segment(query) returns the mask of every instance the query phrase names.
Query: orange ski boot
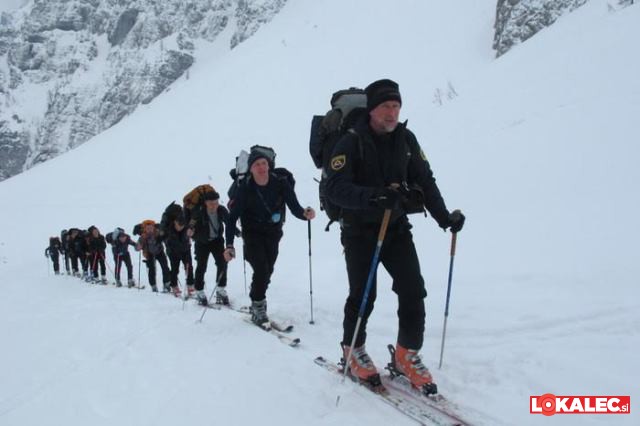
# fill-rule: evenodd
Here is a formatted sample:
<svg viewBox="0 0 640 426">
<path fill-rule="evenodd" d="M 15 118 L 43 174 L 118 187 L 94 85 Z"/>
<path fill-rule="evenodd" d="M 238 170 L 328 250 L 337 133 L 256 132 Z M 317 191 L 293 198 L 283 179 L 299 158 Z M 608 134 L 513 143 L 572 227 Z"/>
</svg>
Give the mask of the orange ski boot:
<svg viewBox="0 0 640 426">
<path fill-rule="evenodd" d="M 349 374 L 364 383 L 374 388 L 381 386 L 380 376 L 376 368 L 363 345 L 353 349 L 349 363 Z M 350 347 L 343 344 L 343 363 L 345 363 L 349 355 Z"/>
<path fill-rule="evenodd" d="M 437 393 L 437 388 L 429 371 L 424 365 L 417 350 L 408 349 L 398 344 L 396 346 L 394 358 L 396 370 L 407 378 L 414 387 L 420 390 L 427 395 Z"/>
</svg>

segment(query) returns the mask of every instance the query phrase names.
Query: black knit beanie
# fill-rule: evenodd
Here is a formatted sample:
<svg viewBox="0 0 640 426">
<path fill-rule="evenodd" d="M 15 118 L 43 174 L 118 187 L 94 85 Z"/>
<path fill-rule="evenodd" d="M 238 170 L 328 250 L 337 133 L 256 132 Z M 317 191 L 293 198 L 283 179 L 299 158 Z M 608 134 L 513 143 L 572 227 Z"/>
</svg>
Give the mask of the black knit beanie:
<svg viewBox="0 0 640 426">
<path fill-rule="evenodd" d="M 263 158 L 267 160 L 267 162 L 270 162 L 270 160 L 264 153 L 259 150 L 254 150 L 249 154 L 247 165 L 248 163 L 248 168 L 251 169 L 252 164 L 259 159 Z"/>
<path fill-rule="evenodd" d="M 374 82 L 367 86 L 365 90 L 367 97 L 367 110 L 371 111 L 384 102 L 392 100 L 402 104 L 401 96 L 399 91 L 399 87 L 397 83 L 389 79 L 382 79 Z"/>
</svg>

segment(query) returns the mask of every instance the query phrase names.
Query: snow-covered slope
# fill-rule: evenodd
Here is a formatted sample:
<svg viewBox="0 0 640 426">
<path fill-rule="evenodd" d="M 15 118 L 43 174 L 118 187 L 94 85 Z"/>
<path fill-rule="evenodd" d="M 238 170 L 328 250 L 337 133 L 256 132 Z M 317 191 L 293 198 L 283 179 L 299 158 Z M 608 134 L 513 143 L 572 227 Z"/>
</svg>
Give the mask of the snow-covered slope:
<svg viewBox="0 0 640 426">
<path fill-rule="evenodd" d="M 3 212 L 0 227 L 1 330 L 0 424 L 193 424 L 198 423 L 335 424 L 412 424 L 389 408 L 378 405 L 364 390 L 340 383 L 313 365 L 316 354 L 337 358 L 346 279 L 337 230 L 325 234 L 323 218 L 313 223 L 314 300 L 316 325 L 309 325 L 306 224 L 289 219 L 268 297 L 271 316 L 293 320 L 304 344 L 295 352 L 227 312 L 208 312 L 203 324 L 194 324 L 201 311 L 172 298 L 134 291 L 90 287 L 72 278 L 48 277 L 42 254 L 48 237 L 67 227 L 97 225 L 105 232 L 149 217 L 158 219 L 164 206 L 198 183 L 210 182 L 225 193 L 236 152 L 257 143 L 276 147 L 279 163 L 294 171 L 301 202 L 316 205 L 315 171 L 306 149 L 311 114 L 324 112 L 332 90 L 389 76 L 401 84 L 403 112 L 431 161 L 449 208 L 460 207 L 469 217 L 465 230 L 460 234 L 443 370 L 436 370 L 445 297 L 449 239 L 431 220 L 411 219 L 429 293 L 427 334 L 423 353 L 442 390 L 479 424 L 636 424 L 638 416 L 558 416 L 552 419 L 528 414 L 529 396 L 550 392 L 567 395 L 636 395 L 640 338 L 636 213 L 640 202 L 632 185 L 639 181 L 637 136 L 640 89 L 637 49 L 639 6 L 609 14 L 605 1 L 594 0 L 495 62 L 491 50 L 493 1 L 486 1 L 452 2 L 374 1 L 363 11 L 361 2 L 292 0 L 270 24 L 211 68 L 204 61 L 194 65 L 189 81 L 180 81 L 172 91 L 79 148 L 0 184 Z M 386 344 L 395 341 L 397 305 L 386 273 L 379 273 L 379 296 L 369 329 L 368 348 L 380 368 L 387 361 Z M 245 302 L 241 262 L 230 265 L 230 296 L 239 302 Z M 448 90 L 451 85 L 459 95 L 439 106 L 433 102 L 436 89 Z M 336 394 L 343 393 L 340 407 L 334 407 Z"/>
<path fill-rule="evenodd" d="M 189 78 L 189 69 L 194 61 L 211 58 L 212 52 L 225 53 L 250 37 L 283 7 L 286 0 L 167 0 L 161 2 L 145 0 L 126 1 L 114 0 L 91 1 L 82 0 L 33 0 L 25 3 L 23 7 L 0 14 L 0 181 L 78 146 L 97 134 L 115 124 L 142 104 L 147 104 L 164 92 L 180 77 Z"/>
</svg>

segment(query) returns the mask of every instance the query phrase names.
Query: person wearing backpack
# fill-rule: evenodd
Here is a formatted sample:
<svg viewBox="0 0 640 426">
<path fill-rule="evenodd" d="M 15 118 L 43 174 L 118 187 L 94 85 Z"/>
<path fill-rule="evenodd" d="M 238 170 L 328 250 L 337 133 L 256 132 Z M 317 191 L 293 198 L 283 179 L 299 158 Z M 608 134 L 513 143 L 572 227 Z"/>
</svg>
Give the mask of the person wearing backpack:
<svg viewBox="0 0 640 426">
<path fill-rule="evenodd" d="M 104 236 L 100 234 L 99 228 L 92 226 L 88 228 L 88 240 L 89 260 L 91 263 L 91 281 L 94 283 L 99 283 L 105 285 L 107 284 L 106 274 L 105 259 L 106 242 Z M 100 280 L 98 277 L 98 267 L 100 267 Z"/>
<path fill-rule="evenodd" d="M 124 229 L 120 228 L 116 228 L 112 233 L 107 234 L 106 238 L 108 243 L 111 244 L 114 258 L 116 286 L 121 288 L 122 284 L 120 279 L 122 264 L 124 263 L 127 269 L 127 280 L 128 288 L 133 288 L 136 284 L 133 278 L 133 267 L 129 250 L 129 246 L 136 246 L 129 235 L 125 233 Z"/>
<path fill-rule="evenodd" d="M 45 250 L 45 257 L 50 258 L 53 263 L 54 271 L 55 275 L 59 275 L 59 255 L 62 251 L 62 245 L 58 237 L 51 237 L 49 240 L 49 246 Z"/>
<path fill-rule="evenodd" d="M 424 300 L 426 292 L 407 214 L 426 209 L 441 227 L 455 233 L 462 229 L 465 218 L 459 211 L 449 212 L 437 186 L 427 158 L 421 149 L 414 134 L 398 121 L 402 101 L 397 83 L 387 79 L 372 82 L 365 90 L 367 98 L 366 114 L 362 116 L 346 134 L 340 138 L 332 152 L 326 188 L 330 201 L 340 207 L 341 241 L 344 249 L 349 285 L 349 292 L 344 309 L 342 349 L 346 360 L 350 351 L 362 300 L 378 238 L 384 212 L 390 210 L 391 214 L 379 259 L 394 281 L 392 288 L 398 297 L 399 328 L 395 350 L 395 362 L 399 371 L 406 376 L 416 388 L 425 388 L 432 385 L 433 379 L 418 353 L 422 346 L 425 320 Z M 367 320 L 372 312 L 376 295 L 375 276 L 349 363 L 350 372 L 360 380 L 376 383 L 380 380 L 377 369 L 365 349 Z M 416 208 L 416 200 L 420 200 L 420 206 Z"/>
<path fill-rule="evenodd" d="M 60 239 L 61 243 L 61 252 L 64 256 L 65 268 L 67 275 L 71 275 L 70 261 L 69 250 L 69 232 L 65 229 L 61 231 Z"/>
<path fill-rule="evenodd" d="M 144 220 L 140 227 L 141 234 L 136 246 L 136 251 L 142 251 L 148 270 L 148 275 L 149 283 L 153 292 L 158 292 L 156 284 L 156 274 L 155 263 L 157 260 L 161 267 L 164 292 L 167 293 L 170 291 L 170 273 L 163 245 L 163 238 L 157 224 L 152 220 Z"/>
<path fill-rule="evenodd" d="M 187 296 L 193 292 L 194 281 L 192 268 L 191 245 L 191 238 L 193 231 L 186 227 L 184 216 L 180 216 L 172 220 L 165 229 L 164 234 L 166 250 L 170 265 L 170 284 L 173 294 L 177 297 L 181 296 L 181 291 L 178 285 L 178 277 L 181 262 L 184 265 L 187 289 Z"/>
<path fill-rule="evenodd" d="M 193 230 L 193 237 L 195 241 L 195 256 L 197 264 L 195 275 L 195 288 L 198 301 L 201 305 L 207 305 L 208 301 L 204 291 L 204 278 L 208 264 L 209 255 L 213 256 L 217 268 L 216 275 L 217 279 L 216 296 L 216 303 L 220 304 L 229 305 L 229 298 L 226 290 L 227 280 L 227 262 L 224 257 L 225 246 L 224 241 L 224 225 L 229 216 L 228 210 L 219 203 L 219 192 L 214 191 L 203 194 L 203 201 L 192 209 L 190 223 Z"/>
<path fill-rule="evenodd" d="M 74 276 L 85 279 L 88 279 L 87 263 L 86 254 L 87 256 L 88 249 L 85 236 L 85 232 L 77 228 L 71 228 L 69 231 L 69 253 L 71 261 L 71 265 Z M 79 262 L 83 272 L 82 271 L 82 276 L 79 271 Z"/>
<path fill-rule="evenodd" d="M 229 261 L 235 257 L 235 251 L 233 246 L 237 219 L 241 220 L 245 256 L 253 270 L 250 295 L 252 303 L 252 321 L 259 326 L 268 322 L 266 292 L 278 254 L 279 242 L 282 236 L 282 210 L 285 203 L 293 215 L 301 220 L 312 220 L 315 216 L 315 211 L 310 207 L 302 208 L 293 189 L 286 179 L 280 178 L 275 174 L 270 173 L 271 165 L 267 156 L 262 151 L 254 150 L 249 156 L 247 164 L 250 176 L 239 185 L 229 215 L 226 232 L 227 247 L 224 253 L 225 260 Z"/>
</svg>

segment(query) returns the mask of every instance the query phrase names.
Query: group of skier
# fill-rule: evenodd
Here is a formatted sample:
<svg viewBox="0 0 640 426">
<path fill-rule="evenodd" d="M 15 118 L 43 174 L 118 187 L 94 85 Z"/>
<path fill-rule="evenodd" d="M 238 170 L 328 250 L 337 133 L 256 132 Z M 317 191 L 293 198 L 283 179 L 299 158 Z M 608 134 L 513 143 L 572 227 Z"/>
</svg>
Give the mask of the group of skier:
<svg viewBox="0 0 640 426">
<path fill-rule="evenodd" d="M 408 214 L 427 210 L 442 229 L 457 233 L 463 228 L 465 217 L 459 210 L 449 212 L 436 183 L 430 165 L 415 136 L 399 118 L 402 101 L 398 84 L 388 79 L 374 81 L 364 89 L 338 91 L 332 98 L 332 110 L 312 125 L 311 154 L 323 174 L 320 186 L 321 204 L 332 220 L 339 222 L 349 284 L 349 289 L 344 308 L 342 348 L 343 360 L 351 375 L 363 382 L 374 384 L 380 380 L 378 370 L 365 349 L 367 321 L 372 312 L 376 295 L 376 268 L 379 259 L 393 280 L 392 290 L 398 295 L 398 333 L 394 352 L 396 369 L 419 388 L 432 385 L 433 379 L 419 356 L 425 328 L 425 304 L 426 290 L 413 240 Z M 303 208 L 298 201 L 290 173 L 277 173 L 272 155 L 261 149 L 252 149 L 246 160 L 246 178 L 239 182 L 237 169 L 234 189 L 230 195 L 229 210 L 219 203 L 219 194 L 213 189 L 199 192 L 196 203 L 185 203 L 184 207 L 173 204 L 167 208 L 160 225 L 148 219 L 135 228 L 140 237 L 136 244 L 120 227 L 107 237 L 114 254 L 116 285 L 120 285 L 120 267 L 123 262 L 127 267 L 129 287 L 134 285 L 128 246 L 133 246 L 144 254 L 152 290 L 157 292 L 155 262 L 160 265 L 164 290 L 179 296 L 178 273 L 181 263 L 185 268 L 187 296 L 195 295 L 201 304 L 209 304 L 204 291 L 204 278 L 210 253 L 216 262 L 216 303 L 228 304 L 226 271 L 228 262 L 235 258 L 234 239 L 241 234 L 245 259 L 253 269 L 250 294 L 252 319 L 257 325 L 268 321 L 266 293 L 278 254 L 279 241 L 282 237 L 285 204 L 296 218 L 309 221 L 315 218 L 315 211 L 310 207 Z M 105 239 L 94 225 L 85 233 L 74 227 L 46 249 L 58 272 L 57 252 L 63 252 L 68 272 L 70 259 L 73 274 L 79 276 L 78 261 L 84 275 L 105 283 Z M 192 269 L 191 240 L 195 243 L 196 271 Z M 361 105 L 347 105 L 347 95 L 352 95 Z M 239 218 L 241 231 L 235 226 Z"/>
</svg>

